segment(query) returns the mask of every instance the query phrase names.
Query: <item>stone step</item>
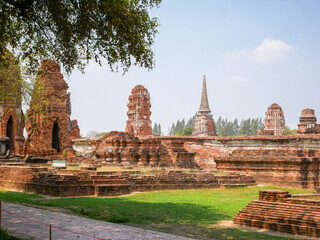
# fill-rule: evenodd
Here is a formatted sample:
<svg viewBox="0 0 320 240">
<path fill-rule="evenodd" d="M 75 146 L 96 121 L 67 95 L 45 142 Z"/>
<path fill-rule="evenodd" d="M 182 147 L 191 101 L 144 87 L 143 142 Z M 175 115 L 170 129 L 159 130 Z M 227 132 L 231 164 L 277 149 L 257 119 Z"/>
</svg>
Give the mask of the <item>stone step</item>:
<svg viewBox="0 0 320 240">
<path fill-rule="evenodd" d="M 131 186 L 127 184 L 104 184 L 102 185 L 98 185 L 94 187 L 94 192 L 96 196 L 111 196 L 122 195 L 131 193 Z"/>
<path fill-rule="evenodd" d="M 280 207 L 275 206 L 259 205 L 248 205 L 250 206 L 246 206 L 244 209 L 240 210 L 244 212 L 250 211 L 261 212 L 272 212 L 283 213 L 281 212 L 288 213 L 292 212 L 299 213 L 307 213 L 311 211 L 316 214 L 319 214 L 320 216 L 320 212 L 319 208 L 307 208 L 299 207 L 295 208 L 291 207 L 284 207 L 286 206 Z"/>
<path fill-rule="evenodd" d="M 93 181 L 87 181 L 83 180 L 75 181 L 57 180 L 53 182 L 55 183 L 54 184 L 61 186 L 66 185 L 78 185 L 76 186 L 83 185 L 93 185 Z"/>
<path fill-rule="evenodd" d="M 116 179 L 124 179 L 126 178 L 120 175 L 91 175 L 91 179 L 96 180 L 111 179 L 109 180 Z"/>
<path fill-rule="evenodd" d="M 249 219 L 248 219 L 236 217 L 232 219 L 236 225 L 237 224 L 256 227 L 263 228 L 271 229 L 271 230 L 290 233 L 308 235 L 306 236 L 320 237 L 320 229 L 318 228 L 302 225 L 298 225 L 283 223 L 277 223 L 265 221 Z"/>
<path fill-rule="evenodd" d="M 253 201 L 249 204 L 253 204 L 263 206 L 270 206 L 277 207 L 277 206 L 282 208 L 299 209 L 309 210 L 316 211 L 320 211 L 320 206 L 312 206 L 299 204 L 287 203 L 276 202 L 262 201 Z"/>
<path fill-rule="evenodd" d="M 127 184 L 127 181 L 125 180 L 109 180 L 111 181 L 105 180 L 94 180 L 92 181 L 94 185 L 110 184 Z"/>
<path fill-rule="evenodd" d="M 235 183 L 234 184 L 230 183 L 231 184 L 221 184 L 219 185 L 223 188 L 233 188 L 244 187 L 248 187 L 248 184 L 240 183 L 239 184 Z"/>
<path fill-rule="evenodd" d="M 246 214 L 242 213 L 237 215 L 237 217 L 247 219 L 265 221 L 280 223 L 285 223 L 299 225 L 305 225 L 319 228 L 320 230 L 320 218 L 317 218 L 310 214 L 308 216 L 304 216 L 303 218 L 293 215 L 265 215 L 254 213 Z"/>
</svg>

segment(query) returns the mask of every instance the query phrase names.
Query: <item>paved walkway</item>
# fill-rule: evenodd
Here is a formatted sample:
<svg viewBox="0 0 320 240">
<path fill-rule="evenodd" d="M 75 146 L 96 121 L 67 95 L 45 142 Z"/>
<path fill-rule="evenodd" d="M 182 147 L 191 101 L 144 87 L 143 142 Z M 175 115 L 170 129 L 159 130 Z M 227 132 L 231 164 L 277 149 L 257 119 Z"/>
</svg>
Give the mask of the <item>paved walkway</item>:
<svg viewBox="0 0 320 240">
<path fill-rule="evenodd" d="M 191 238 L 182 237 L 164 233 L 147 230 L 139 228 L 90 219 L 63 213 L 49 211 L 6 202 L 2 202 L 2 227 L 14 236 L 22 238 L 29 238 L 31 237 L 35 240 L 40 240 L 49 239 L 49 224 L 52 224 L 52 240 L 88 240 L 93 239 L 108 240 L 161 240 L 190 240 Z"/>
</svg>

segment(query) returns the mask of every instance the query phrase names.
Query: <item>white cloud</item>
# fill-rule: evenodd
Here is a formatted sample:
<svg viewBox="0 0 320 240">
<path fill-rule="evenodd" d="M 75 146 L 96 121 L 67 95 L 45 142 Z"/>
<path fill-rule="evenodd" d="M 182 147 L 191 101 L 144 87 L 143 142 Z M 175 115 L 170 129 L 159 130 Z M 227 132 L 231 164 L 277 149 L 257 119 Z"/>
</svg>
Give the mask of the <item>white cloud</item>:
<svg viewBox="0 0 320 240">
<path fill-rule="evenodd" d="M 224 55 L 226 57 L 233 60 L 238 59 L 246 59 L 246 58 L 255 60 L 260 61 L 275 61 L 283 59 L 286 55 L 289 52 L 293 50 L 293 46 L 292 46 L 285 42 L 281 40 L 278 40 L 266 38 L 262 42 L 258 47 L 252 50 L 234 50 L 226 52 Z"/>
<path fill-rule="evenodd" d="M 267 38 L 268 39 L 264 39 L 260 46 L 259 46 L 252 51 L 251 55 L 253 59 L 261 61 L 268 61 L 279 60 L 283 59 L 284 56 L 285 58 L 285 54 L 291 51 L 292 51 L 293 47 L 284 41 L 271 39 Z"/>
</svg>

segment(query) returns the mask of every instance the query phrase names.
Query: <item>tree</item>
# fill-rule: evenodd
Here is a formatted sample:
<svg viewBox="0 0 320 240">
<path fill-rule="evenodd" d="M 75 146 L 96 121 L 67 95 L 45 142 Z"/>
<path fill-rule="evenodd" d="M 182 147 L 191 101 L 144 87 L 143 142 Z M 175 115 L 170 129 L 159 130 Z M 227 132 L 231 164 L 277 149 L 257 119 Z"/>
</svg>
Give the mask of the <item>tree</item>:
<svg viewBox="0 0 320 240">
<path fill-rule="evenodd" d="M 285 134 L 290 135 L 296 135 L 297 133 L 297 129 L 292 129 L 292 130 L 287 126 L 285 126 Z"/>
<path fill-rule="evenodd" d="M 20 67 L 16 60 L 11 52 L 5 50 L 3 54 L 0 57 L 1 58 L 0 63 L 0 101 L 22 102 L 21 101 L 23 82 L 20 72 Z"/>
<path fill-rule="evenodd" d="M 157 134 L 158 132 L 158 127 L 157 123 L 154 123 L 154 125 L 152 129 L 152 134 Z"/>
<path fill-rule="evenodd" d="M 160 135 L 161 137 L 162 134 L 160 122 L 159 124 L 156 123 L 155 122 L 152 130 L 152 133 L 155 135 Z"/>
<path fill-rule="evenodd" d="M 180 122 L 179 118 L 176 123 L 177 124 L 173 123 L 171 128 L 169 128 L 168 133 L 168 135 L 172 136 L 187 136 L 192 134 L 194 122 L 196 115 L 195 115 L 186 121 L 185 121 L 184 117 Z M 179 132 L 178 135 L 177 134 L 177 132 Z"/>
<path fill-rule="evenodd" d="M 183 132 L 182 135 L 184 136 L 188 136 L 192 135 L 193 129 L 192 127 L 186 127 Z"/>
<path fill-rule="evenodd" d="M 132 64 L 150 69 L 154 66 L 153 53 L 151 49 L 159 24 L 157 18 L 150 18 L 148 10 L 159 5 L 162 0 L 99 0 L 48 0 L 44 1 L 28 0 L 1 0 L 0 5 L 0 55 L 3 55 L 7 48 L 14 53 L 19 61 L 23 60 L 26 64 L 29 72 L 36 71 L 42 60 L 47 59 L 53 60 L 63 67 L 68 74 L 76 67 L 82 71 L 91 58 L 101 65 L 104 58 L 113 71 L 121 67 L 125 73 Z"/>
<path fill-rule="evenodd" d="M 216 131 L 219 136 L 249 136 L 256 135 L 258 130 L 263 128 L 263 125 L 262 118 L 252 118 L 246 119 L 241 121 L 240 126 L 238 123 L 238 118 L 233 121 L 228 121 L 228 119 L 223 119 L 219 117 L 216 123 L 215 127 Z"/>
</svg>

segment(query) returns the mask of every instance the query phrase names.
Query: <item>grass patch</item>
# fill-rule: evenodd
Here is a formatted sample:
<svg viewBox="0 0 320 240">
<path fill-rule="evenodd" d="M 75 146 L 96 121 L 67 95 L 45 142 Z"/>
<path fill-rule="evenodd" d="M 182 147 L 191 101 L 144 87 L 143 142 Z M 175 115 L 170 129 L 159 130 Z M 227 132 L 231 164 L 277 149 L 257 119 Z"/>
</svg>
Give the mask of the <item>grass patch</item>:
<svg viewBox="0 0 320 240">
<path fill-rule="evenodd" d="M 19 238 L 17 238 L 8 234 L 7 231 L 0 229 L 0 239 L 3 240 L 22 240 Z"/>
<path fill-rule="evenodd" d="M 310 193 L 312 190 L 300 190 L 275 187 L 253 187 L 249 188 L 221 189 L 177 190 L 141 193 L 134 195 L 119 197 L 91 197 L 69 198 L 47 200 L 31 194 L 0 191 L 0 198 L 6 201 L 51 207 L 65 208 L 76 214 L 80 214 L 92 218 L 106 221 L 140 226 L 145 228 L 163 231 L 203 239 L 213 238 L 218 239 L 288 239 L 257 233 L 246 232 L 236 229 L 216 227 L 213 225 L 222 220 L 231 220 L 237 213 L 241 209 L 251 201 L 258 199 L 258 190 L 275 189 L 288 191 L 293 194 Z"/>
</svg>

